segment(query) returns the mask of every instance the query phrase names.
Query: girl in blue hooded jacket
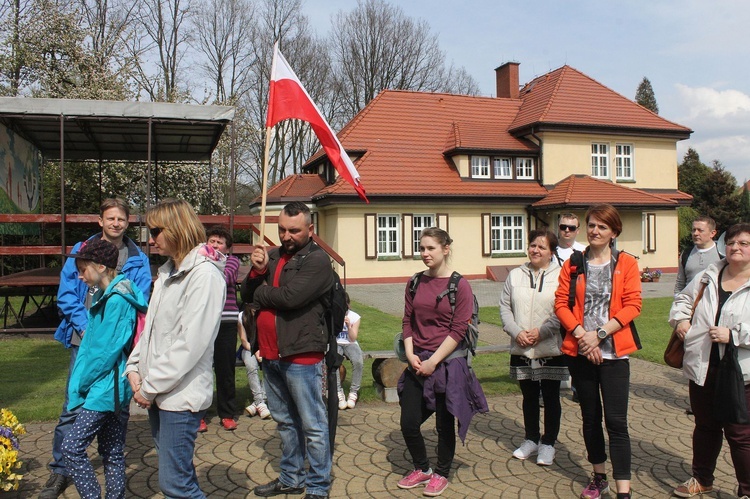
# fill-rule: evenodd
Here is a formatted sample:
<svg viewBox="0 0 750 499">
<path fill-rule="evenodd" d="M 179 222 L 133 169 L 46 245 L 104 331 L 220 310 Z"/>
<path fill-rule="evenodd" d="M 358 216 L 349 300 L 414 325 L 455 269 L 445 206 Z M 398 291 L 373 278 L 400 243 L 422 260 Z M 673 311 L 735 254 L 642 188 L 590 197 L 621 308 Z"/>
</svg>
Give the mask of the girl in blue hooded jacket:
<svg viewBox="0 0 750 499">
<path fill-rule="evenodd" d="M 122 376 L 132 344 L 137 318 L 137 311 L 146 312 L 147 304 L 141 291 L 123 275 L 116 272 L 118 248 L 104 239 L 89 242 L 79 253 L 69 256 L 75 258 L 81 280 L 94 290 L 89 316 L 89 324 L 83 337 L 68 385 L 69 409 L 82 408 L 73 425 L 63 442 L 62 449 L 66 464 L 79 494 L 84 499 L 101 497 L 101 489 L 86 451 L 94 438 L 98 438 L 98 448 L 105 470 L 106 498 L 124 498 L 126 487 L 124 448 L 126 424 L 120 421 L 120 411 L 131 399 L 132 391 L 126 378 Z"/>
</svg>

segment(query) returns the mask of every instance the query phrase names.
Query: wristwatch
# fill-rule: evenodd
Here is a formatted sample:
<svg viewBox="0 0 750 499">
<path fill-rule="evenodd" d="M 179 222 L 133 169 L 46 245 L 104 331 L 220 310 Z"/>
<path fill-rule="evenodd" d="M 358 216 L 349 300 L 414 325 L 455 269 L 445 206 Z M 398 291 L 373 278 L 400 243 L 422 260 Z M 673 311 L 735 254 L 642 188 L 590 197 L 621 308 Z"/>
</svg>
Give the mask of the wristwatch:
<svg viewBox="0 0 750 499">
<path fill-rule="evenodd" d="M 596 330 L 597 332 L 597 336 L 599 339 L 600 340 L 605 340 L 607 337 L 607 333 L 602 327 L 598 327 Z"/>
</svg>

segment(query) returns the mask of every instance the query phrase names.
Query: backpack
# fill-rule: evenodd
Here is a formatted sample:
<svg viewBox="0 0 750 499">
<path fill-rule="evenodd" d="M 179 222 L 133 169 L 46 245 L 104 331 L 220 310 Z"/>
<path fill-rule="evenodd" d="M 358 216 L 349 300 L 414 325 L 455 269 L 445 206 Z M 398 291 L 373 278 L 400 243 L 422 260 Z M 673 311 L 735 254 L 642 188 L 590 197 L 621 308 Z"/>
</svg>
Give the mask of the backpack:
<svg viewBox="0 0 750 499">
<path fill-rule="evenodd" d="M 680 262 L 683 272 L 686 268 L 687 262 L 692 251 L 692 248 L 685 248 L 680 255 Z M 720 252 L 717 245 L 713 245 L 720 259 L 725 258 L 725 255 Z"/>
<path fill-rule="evenodd" d="M 324 316 L 328 333 L 328 349 L 325 356 L 326 362 L 326 366 L 330 369 L 339 367 L 343 361 L 343 356 L 338 353 L 336 338 L 339 332 L 343 330 L 348 307 L 346 301 L 346 293 L 339 276 L 334 270 L 333 273 L 333 284 L 327 295 L 321 299 L 325 309 Z"/>
<path fill-rule="evenodd" d="M 479 336 L 479 307 L 477 297 L 472 293 L 473 303 L 472 315 L 467 327 L 466 335 L 459 345 L 445 360 L 460 357 L 466 357 L 469 368 L 471 369 L 472 359 L 476 354 Z M 459 273 L 454 271 L 449 278 L 449 283 L 447 289 L 441 293 L 436 298 L 438 302 L 447 295 L 451 308 L 451 326 L 455 311 L 457 290 L 459 281 L 463 278 Z M 409 283 L 409 291 L 412 298 L 415 296 L 420 279 L 425 271 L 421 271 L 412 276 Z"/>
</svg>

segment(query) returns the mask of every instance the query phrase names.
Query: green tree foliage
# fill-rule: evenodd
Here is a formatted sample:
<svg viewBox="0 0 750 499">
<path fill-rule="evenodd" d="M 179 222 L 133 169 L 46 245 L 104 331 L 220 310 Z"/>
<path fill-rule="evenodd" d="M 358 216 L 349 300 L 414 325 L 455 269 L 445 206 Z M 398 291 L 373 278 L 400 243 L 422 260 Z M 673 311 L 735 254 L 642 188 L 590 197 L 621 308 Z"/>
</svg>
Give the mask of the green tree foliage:
<svg viewBox="0 0 750 499">
<path fill-rule="evenodd" d="M 742 191 L 740 197 L 740 221 L 744 223 L 750 222 L 750 192 L 748 189 L 747 181 L 743 186 Z"/>
<path fill-rule="evenodd" d="M 659 109 L 652 86 L 648 78 L 644 77 L 637 89 L 635 97 L 635 101 L 642 106 L 652 111 L 657 114 L 659 113 Z"/>
</svg>

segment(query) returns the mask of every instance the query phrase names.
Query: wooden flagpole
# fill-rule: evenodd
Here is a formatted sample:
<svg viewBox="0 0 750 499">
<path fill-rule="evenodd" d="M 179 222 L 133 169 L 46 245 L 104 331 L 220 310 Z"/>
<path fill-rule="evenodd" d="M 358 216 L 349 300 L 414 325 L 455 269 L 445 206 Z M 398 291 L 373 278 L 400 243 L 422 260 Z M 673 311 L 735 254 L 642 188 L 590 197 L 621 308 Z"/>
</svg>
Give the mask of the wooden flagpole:
<svg viewBox="0 0 750 499">
<path fill-rule="evenodd" d="M 261 211 L 260 214 L 260 244 L 264 246 L 265 238 L 265 220 L 266 210 L 267 188 L 269 161 L 271 134 L 272 127 L 266 127 L 265 151 L 264 156 L 262 182 Z"/>
</svg>

